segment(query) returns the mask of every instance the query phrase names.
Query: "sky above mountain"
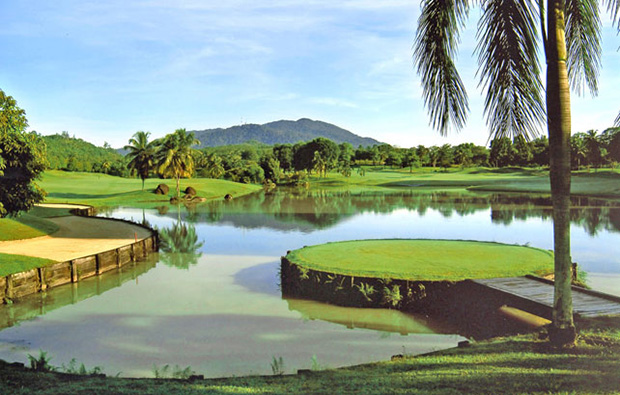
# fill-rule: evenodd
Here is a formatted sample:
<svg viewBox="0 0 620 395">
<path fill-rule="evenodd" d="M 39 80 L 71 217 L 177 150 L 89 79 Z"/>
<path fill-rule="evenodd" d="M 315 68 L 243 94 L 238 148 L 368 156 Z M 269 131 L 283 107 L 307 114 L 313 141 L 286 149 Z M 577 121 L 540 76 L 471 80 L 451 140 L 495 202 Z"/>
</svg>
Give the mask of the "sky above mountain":
<svg viewBox="0 0 620 395">
<path fill-rule="evenodd" d="M 180 128 L 195 130 L 306 117 L 335 124 L 354 133 L 399 146 L 457 144 L 462 142 L 487 143 L 488 131 L 482 114 L 483 102 L 476 78 L 475 35 L 478 12 L 474 10 L 462 39 L 459 68 L 468 89 L 471 111 L 467 128 L 444 139 L 430 127 L 421 96 L 420 82 L 413 66 L 412 51 L 420 1 L 380 0 L 273 0 L 261 1 L 239 0 L 216 1 L 208 0 L 166 1 L 15 0 L 0 3 L 0 47 L 4 56 L 0 73 L 0 87 L 26 110 L 31 129 L 45 135 L 65 131 L 101 146 L 104 141 L 116 147 L 123 146 L 134 132 L 144 129 L 157 138 Z M 603 57 L 598 98 L 573 96 L 573 132 L 609 128 L 620 110 L 620 40 L 607 15 L 603 15 Z"/>
</svg>

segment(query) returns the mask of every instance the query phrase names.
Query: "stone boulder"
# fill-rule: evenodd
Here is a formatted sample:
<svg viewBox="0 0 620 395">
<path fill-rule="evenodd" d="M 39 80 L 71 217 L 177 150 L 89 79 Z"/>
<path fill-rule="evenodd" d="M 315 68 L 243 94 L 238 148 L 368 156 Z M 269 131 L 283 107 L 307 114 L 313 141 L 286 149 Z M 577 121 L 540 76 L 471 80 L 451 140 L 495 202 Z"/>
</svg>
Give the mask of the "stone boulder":
<svg viewBox="0 0 620 395">
<path fill-rule="evenodd" d="M 191 196 L 196 196 L 197 192 L 196 191 L 193 187 L 189 186 L 184 190 L 184 192 L 185 194 Z"/>
<path fill-rule="evenodd" d="M 224 198 L 225 200 L 229 201 L 233 199 L 233 196 L 230 194 L 226 194 Z"/>
<path fill-rule="evenodd" d="M 160 195 L 167 195 L 169 191 L 169 187 L 165 184 L 162 183 L 161 185 L 160 183 L 154 191 L 155 194 Z"/>
</svg>

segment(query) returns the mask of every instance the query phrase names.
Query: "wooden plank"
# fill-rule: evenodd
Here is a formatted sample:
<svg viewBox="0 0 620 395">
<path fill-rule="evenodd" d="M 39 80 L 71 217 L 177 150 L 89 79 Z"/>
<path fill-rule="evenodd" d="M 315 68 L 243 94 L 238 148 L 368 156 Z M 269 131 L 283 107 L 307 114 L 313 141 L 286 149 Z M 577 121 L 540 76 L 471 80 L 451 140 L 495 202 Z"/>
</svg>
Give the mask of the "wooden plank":
<svg viewBox="0 0 620 395">
<path fill-rule="evenodd" d="M 540 281 L 536 279 L 523 277 L 515 277 L 511 278 L 503 278 L 472 280 L 476 283 L 496 290 L 515 297 L 525 299 L 552 308 L 554 300 L 554 290 L 553 283 Z M 613 295 L 607 295 L 599 292 L 586 290 L 573 289 L 573 308 L 576 313 L 583 316 L 588 316 L 611 315 L 620 314 L 620 304 Z"/>
</svg>

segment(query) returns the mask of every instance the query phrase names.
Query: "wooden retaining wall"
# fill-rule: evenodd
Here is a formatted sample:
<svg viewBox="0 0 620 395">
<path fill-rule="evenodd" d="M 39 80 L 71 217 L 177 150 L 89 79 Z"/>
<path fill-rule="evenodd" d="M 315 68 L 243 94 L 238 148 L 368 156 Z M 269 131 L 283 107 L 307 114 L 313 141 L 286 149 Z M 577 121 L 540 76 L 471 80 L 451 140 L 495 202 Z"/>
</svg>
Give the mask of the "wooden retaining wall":
<svg viewBox="0 0 620 395">
<path fill-rule="evenodd" d="M 150 253 L 158 251 L 158 235 L 156 231 L 146 226 L 121 219 L 105 218 L 109 220 L 119 221 L 143 227 L 151 232 L 151 236 L 122 247 L 70 260 L 71 261 L 60 262 L 44 267 L 13 274 L 0 278 L 0 301 L 8 302 L 35 293 L 47 290 L 49 288 L 71 283 L 75 283 L 87 278 L 98 275 L 123 266 L 129 263 L 144 260 Z M 89 206 L 71 210 L 73 214 L 83 216 L 91 216 L 95 214 L 94 208 Z"/>
<path fill-rule="evenodd" d="M 147 259 L 141 262 L 131 262 L 118 269 L 109 271 L 98 276 L 94 276 L 75 283 L 70 282 L 63 287 L 56 287 L 44 293 L 35 293 L 20 298 L 17 303 L 0 306 L 0 330 L 13 326 L 25 320 L 31 319 L 70 304 L 74 304 L 120 286 L 129 281 L 134 281 L 141 275 L 156 267 L 157 259 Z M 0 280 L 0 289 L 2 284 L 3 276 Z"/>
</svg>

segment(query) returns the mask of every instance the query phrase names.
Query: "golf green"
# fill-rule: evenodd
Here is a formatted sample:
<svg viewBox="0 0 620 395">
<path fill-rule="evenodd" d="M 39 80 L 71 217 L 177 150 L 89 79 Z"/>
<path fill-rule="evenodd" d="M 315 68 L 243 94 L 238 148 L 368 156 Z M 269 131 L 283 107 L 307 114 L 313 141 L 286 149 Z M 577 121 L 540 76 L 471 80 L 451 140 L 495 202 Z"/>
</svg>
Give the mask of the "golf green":
<svg viewBox="0 0 620 395">
<path fill-rule="evenodd" d="M 290 262 L 306 269 L 343 275 L 351 276 L 419 281 L 457 281 L 468 279 L 522 276 L 529 274 L 545 275 L 553 272 L 553 255 L 550 251 L 524 246 L 503 244 L 491 242 L 467 241 L 460 240 L 389 239 L 385 240 L 362 240 L 338 242 L 306 247 L 289 252 L 286 257 Z"/>
</svg>

